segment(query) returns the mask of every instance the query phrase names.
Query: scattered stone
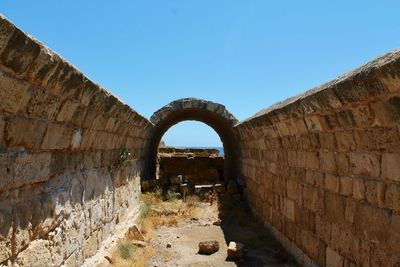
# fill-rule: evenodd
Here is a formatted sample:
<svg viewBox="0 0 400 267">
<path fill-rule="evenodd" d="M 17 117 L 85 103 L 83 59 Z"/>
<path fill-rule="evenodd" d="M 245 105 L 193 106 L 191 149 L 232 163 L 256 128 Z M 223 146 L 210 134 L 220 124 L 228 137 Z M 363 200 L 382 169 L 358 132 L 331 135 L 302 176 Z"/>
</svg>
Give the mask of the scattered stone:
<svg viewBox="0 0 400 267">
<path fill-rule="evenodd" d="M 221 220 L 219 219 L 215 221 L 214 220 L 213 225 L 218 226 L 222 225 L 221 224 Z"/>
<path fill-rule="evenodd" d="M 193 217 L 192 216 L 191 221 L 197 221 L 200 220 L 196 217 Z"/>
<path fill-rule="evenodd" d="M 172 244 L 171 243 L 167 243 L 166 247 L 169 248 L 173 247 L 172 246 Z"/>
<path fill-rule="evenodd" d="M 228 256 L 227 255 L 227 260 L 231 261 L 238 260 L 242 259 L 244 256 L 244 245 L 241 243 L 231 241 L 229 244 L 227 252 Z"/>
<path fill-rule="evenodd" d="M 174 216 L 179 214 L 179 210 L 170 209 L 166 209 L 162 211 L 162 215 L 167 216 Z"/>
<path fill-rule="evenodd" d="M 114 260 L 109 256 L 104 256 L 104 257 L 110 264 L 114 264 Z"/>
<path fill-rule="evenodd" d="M 214 190 L 218 193 L 224 193 L 225 191 L 225 187 L 221 184 L 215 184 L 214 186 Z"/>
<path fill-rule="evenodd" d="M 139 229 L 137 225 L 133 225 L 133 226 L 129 228 L 127 235 L 130 240 L 136 240 L 143 241 L 145 240 L 143 235 Z"/>
<path fill-rule="evenodd" d="M 212 240 L 208 241 L 203 241 L 199 243 L 199 252 L 197 253 L 205 255 L 210 255 L 218 251 L 219 251 L 219 242 L 215 240 Z"/>
<path fill-rule="evenodd" d="M 137 247 L 144 248 L 146 247 L 146 242 L 142 241 L 141 241 L 135 240 L 137 241 L 133 241 L 132 244 L 133 245 Z"/>
</svg>

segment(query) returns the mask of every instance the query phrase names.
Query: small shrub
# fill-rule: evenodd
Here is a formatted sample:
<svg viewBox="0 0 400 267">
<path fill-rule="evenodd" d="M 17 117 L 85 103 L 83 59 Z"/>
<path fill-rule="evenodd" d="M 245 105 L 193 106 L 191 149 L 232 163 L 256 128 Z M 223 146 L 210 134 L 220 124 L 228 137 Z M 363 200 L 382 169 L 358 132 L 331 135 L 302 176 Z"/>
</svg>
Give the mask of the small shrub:
<svg viewBox="0 0 400 267">
<path fill-rule="evenodd" d="M 170 190 L 168 190 L 167 193 L 167 200 L 170 201 L 175 201 L 179 198 L 180 194 L 174 191 Z"/>
<path fill-rule="evenodd" d="M 119 159 L 118 157 L 117 167 L 120 168 L 126 166 L 128 163 L 133 161 L 133 159 L 131 153 L 126 149 L 122 149 L 120 152 Z"/>
<path fill-rule="evenodd" d="M 118 252 L 122 259 L 128 259 L 132 257 L 133 251 L 133 245 L 125 242 L 118 244 Z"/>
</svg>

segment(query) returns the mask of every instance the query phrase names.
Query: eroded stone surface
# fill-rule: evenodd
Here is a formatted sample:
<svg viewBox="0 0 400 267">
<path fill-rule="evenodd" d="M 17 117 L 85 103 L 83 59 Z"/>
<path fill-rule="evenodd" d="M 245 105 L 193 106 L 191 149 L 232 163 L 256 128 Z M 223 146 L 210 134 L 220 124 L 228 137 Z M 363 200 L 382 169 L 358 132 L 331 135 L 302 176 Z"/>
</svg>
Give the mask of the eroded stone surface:
<svg viewBox="0 0 400 267">
<path fill-rule="evenodd" d="M 145 154 L 155 129 L 169 117 L 165 127 L 177 122 L 171 116 L 180 112 L 187 112 L 185 119 L 192 119 L 194 112 L 203 111 L 196 119 L 205 121 L 219 131 L 231 153 L 231 166 L 244 177 L 246 186 L 243 190 L 253 210 L 300 263 L 307 266 L 318 264 L 324 266 L 394 266 L 400 262 L 399 245 L 400 145 L 400 50 L 396 50 L 332 81 L 274 105 L 239 124 L 223 105 L 198 99 L 186 98 L 172 102 L 155 113 L 150 122 L 98 85 L 86 78 L 80 71 L 0 16 L 0 264 L 17 263 L 22 266 L 80 265 L 86 257 L 92 256 L 106 237 L 112 235 L 115 225 L 124 220 L 126 210 L 138 206 L 139 181 L 144 172 Z M 128 166 L 118 167 L 121 149 L 128 149 L 135 157 Z"/>
<path fill-rule="evenodd" d="M 165 106 L 159 110 L 154 113 L 150 119 L 151 122 L 156 125 L 161 121 L 168 116 L 179 110 L 190 109 L 201 109 L 209 111 L 218 114 L 224 118 L 233 126 L 239 121 L 230 113 L 230 112 L 226 110 L 225 106 L 213 102 L 200 99 L 192 98 L 184 98 L 182 99 L 176 100 Z"/>
<path fill-rule="evenodd" d="M 47 48 L 18 29 L 4 18 L 0 17 L 0 197 L 0 265 L 25 266 L 80 266 L 86 258 L 94 255 L 105 239 L 112 235 L 117 224 L 124 221 L 127 208 L 137 212 L 139 206 L 140 180 L 143 169 L 144 149 L 152 124 L 133 110 L 99 86 L 90 81 L 78 70 Z M 128 149 L 135 156 L 125 166 L 117 166 L 122 149 Z M 129 137 L 130 142 L 128 147 L 126 141 Z"/>
<path fill-rule="evenodd" d="M 276 234 L 288 250 L 293 252 L 300 264 L 307 265 L 314 263 L 324 266 L 349 266 L 376 265 L 391 266 L 400 259 L 392 240 L 400 241 L 397 235 L 389 236 L 391 221 L 399 213 L 399 181 L 400 129 L 398 125 L 398 103 L 400 78 L 400 50 L 395 50 L 353 71 L 325 84 L 263 110 L 235 127 L 240 138 L 242 153 L 241 163 L 247 187 L 246 194 L 253 210 Z"/>
</svg>

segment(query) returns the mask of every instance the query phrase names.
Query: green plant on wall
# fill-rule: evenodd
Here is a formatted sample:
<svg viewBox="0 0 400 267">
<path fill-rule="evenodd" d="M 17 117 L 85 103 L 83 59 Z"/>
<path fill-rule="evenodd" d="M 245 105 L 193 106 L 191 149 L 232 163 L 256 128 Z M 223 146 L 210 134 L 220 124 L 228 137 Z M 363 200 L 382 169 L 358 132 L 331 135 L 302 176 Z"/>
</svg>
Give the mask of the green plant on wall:
<svg viewBox="0 0 400 267">
<path fill-rule="evenodd" d="M 117 165 L 120 168 L 125 166 L 129 163 L 134 161 L 134 158 L 131 152 L 130 152 L 126 149 L 122 149 L 119 154 Z"/>
</svg>

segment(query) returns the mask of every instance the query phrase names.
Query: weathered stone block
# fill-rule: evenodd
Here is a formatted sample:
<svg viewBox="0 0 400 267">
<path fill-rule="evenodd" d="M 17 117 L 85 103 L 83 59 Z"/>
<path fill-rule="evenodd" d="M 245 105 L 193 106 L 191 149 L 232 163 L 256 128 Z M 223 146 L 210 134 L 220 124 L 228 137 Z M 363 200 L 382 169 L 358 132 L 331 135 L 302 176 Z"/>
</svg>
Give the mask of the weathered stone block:
<svg viewBox="0 0 400 267">
<path fill-rule="evenodd" d="M 372 153 L 351 153 L 349 154 L 350 160 L 350 168 L 352 173 L 356 175 L 364 176 L 379 177 L 380 173 L 380 159 L 379 155 Z"/>
<path fill-rule="evenodd" d="M 337 165 L 336 161 L 335 154 L 334 152 L 325 152 L 321 151 L 320 153 L 321 165 L 321 169 L 323 170 L 335 172 L 337 171 Z"/>
<path fill-rule="evenodd" d="M 329 190 L 334 192 L 339 193 L 340 189 L 340 180 L 338 176 L 332 174 L 326 173 L 325 175 L 324 182 L 325 188 Z"/>
<path fill-rule="evenodd" d="M 55 175 L 61 174 L 68 170 L 69 166 L 69 162 L 68 157 L 69 159 L 69 153 L 63 152 L 53 152 L 51 156 L 50 172 L 52 177 L 57 176 Z"/>
<path fill-rule="evenodd" d="M 6 126 L 5 133 L 5 138 L 6 142 L 9 147 L 17 147 L 21 146 L 30 149 L 37 149 L 39 148 L 44 135 L 44 133 L 47 127 L 46 123 L 42 121 L 18 116 L 8 119 Z"/>
<path fill-rule="evenodd" d="M 338 146 L 337 141 L 334 134 L 332 133 L 320 133 L 320 136 L 321 148 L 331 151 L 336 151 Z"/>
<path fill-rule="evenodd" d="M 50 153 L 22 153 L 17 156 L 13 165 L 14 169 L 14 181 L 9 181 L 7 185 L 10 187 L 18 187 L 24 184 L 33 184 L 39 182 L 45 181 L 49 179 L 50 169 L 50 165 L 51 157 Z"/>
<path fill-rule="evenodd" d="M 67 122 L 71 120 L 75 112 L 79 105 L 79 102 L 75 100 L 66 100 L 62 105 L 61 109 L 57 115 L 56 120 L 60 122 Z"/>
<path fill-rule="evenodd" d="M 297 151 L 297 167 L 302 168 L 307 168 L 307 152 L 301 151 Z"/>
<path fill-rule="evenodd" d="M 315 224 L 315 228 L 317 236 L 327 244 L 329 244 L 331 240 L 331 236 L 332 228 L 331 223 L 327 221 L 322 217 L 318 215 L 314 218 L 316 219 Z"/>
<path fill-rule="evenodd" d="M 11 256 L 11 243 L 12 242 L 8 241 L 9 242 L 2 240 L 0 242 L 0 262 L 4 262 L 8 260 Z"/>
<path fill-rule="evenodd" d="M 6 146 L 4 138 L 4 134 L 5 124 L 6 124 L 3 116 L 0 115 L 0 152 L 5 149 Z"/>
<path fill-rule="evenodd" d="M 330 247 L 327 247 L 326 250 L 326 267 L 343 267 L 344 261 L 344 257 L 340 255 Z"/>
<path fill-rule="evenodd" d="M 39 239 L 31 242 L 27 248 L 19 253 L 15 261 L 19 266 L 28 266 L 37 267 L 48 266 L 52 265 L 52 256 L 49 249 L 50 244 L 48 240 Z"/>
<path fill-rule="evenodd" d="M 324 196 L 319 191 L 319 190 L 313 187 L 309 186 L 303 186 L 303 205 L 309 209 L 317 213 L 323 214 L 324 210 Z"/>
<path fill-rule="evenodd" d="M 359 236 L 377 244 L 384 244 L 387 240 L 389 236 L 387 229 L 389 229 L 391 219 L 388 211 L 381 209 L 365 204 L 360 204 L 356 206 L 355 221 L 355 228 Z"/>
<path fill-rule="evenodd" d="M 302 246 L 307 254 L 311 256 L 310 257 L 314 259 L 318 259 L 319 253 L 319 249 L 320 241 L 311 233 L 307 231 L 304 230 L 300 233 L 302 233 L 301 238 L 301 242 Z"/>
<path fill-rule="evenodd" d="M 350 167 L 349 158 L 347 154 L 343 153 L 338 153 L 336 154 L 337 170 L 338 172 L 344 174 L 348 174 L 350 169 Z"/>
<path fill-rule="evenodd" d="M 320 162 L 319 157 L 319 152 L 306 152 L 306 158 L 307 164 L 306 164 L 308 169 L 318 169 L 319 167 Z"/>
<path fill-rule="evenodd" d="M 344 109 L 346 110 L 342 110 L 337 113 L 339 122 L 343 129 L 354 127 L 356 125 L 356 121 L 353 113 L 352 110 L 348 109 Z"/>
<path fill-rule="evenodd" d="M 382 156 L 382 176 L 383 178 L 395 181 L 400 181 L 400 154 L 388 153 L 383 153 Z"/>
<path fill-rule="evenodd" d="M 7 43 L 15 28 L 15 26 L 2 16 L 0 16 L 0 52 L 6 47 Z"/>
<path fill-rule="evenodd" d="M 371 252 L 370 266 L 395 266 L 397 267 L 400 261 L 400 255 L 397 251 L 393 251 L 382 249 L 382 247 L 377 245 L 371 247 Z"/>
<path fill-rule="evenodd" d="M 284 202 L 284 214 L 290 221 L 294 221 L 295 211 L 295 205 L 294 201 L 293 201 L 289 199 L 285 199 Z"/>
<path fill-rule="evenodd" d="M 342 176 L 338 179 L 340 179 L 340 194 L 348 196 L 351 196 L 353 192 L 353 182 L 351 177 L 343 176 Z"/>
<path fill-rule="evenodd" d="M 19 111 L 24 110 L 29 100 L 30 96 L 28 92 L 29 86 L 28 84 L 22 81 L 15 79 L 8 75 L 0 71 L 0 110 L 8 112 L 15 113 Z"/>
<path fill-rule="evenodd" d="M 353 197 L 356 199 L 361 200 L 365 199 L 365 190 L 366 192 L 365 186 L 365 182 L 363 178 L 358 178 L 354 177 L 353 180 Z"/>
<path fill-rule="evenodd" d="M 46 47 L 41 47 L 39 55 L 29 67 L 27 74 L 27 77 L 31 83 L 45 88 L 47 87 L 47 83 L 49 79 L 55 70 L 57 65 L 61 60 L 59 56 Z"/>
<path fill-rule="evenodd" d="M 391 184 L 387 186 L 385 197 L 385 206 L 396 211 L 400 212 L 400 185 L 398 184 Z"/>
<path fill-rule="evenodd" d="M 347 227 L 336 225 L 338 224 L 332 224 L 332 238 L 330 246 L 341 255 L 352 261 L 354 261 L 359 258 L 360 248 L 360 239 L 356 235 L 352 229 Z"/>
<path fill-rule="evenodd" d="M 371 126 L 373 123 L 375 118 L 375 114 L 374 112 L 369 106 L 365 105 L 361 105 L 353 109 L 353 113 L 355 118 L 356 125 L 363 127 Z"/>
<path fill-rule="evenodd" d="M 32 214 L 31 208 L 26 204 L 22 204 L 13 208 L 12 214 L 14 223 L 13 227 L 14 231 L 13 238 L 13 249 L 12 251 L 14 257 L 29 244 L 30 240 L 30 233 L 29 235 L 30 229 L 29 220 Z"/>
<path fill-rule="evenodd" d="M 345 201 L 346 208 L 345 209 L 345 220 L 349 225 L 353 225 L 354 221 L 355 211 L 356 213 L 357 202 L 355 201 L 351 198 L 347 198 Z"/>
<path fill-rule="evenodd" d="M 55 117 L 60 105 L 59 98 L 56 96 L 43 89 L 34 89 L 31 95 L 30 101 L 27 106 L 27 114 L 31 116 L 36 117 L 42 118 L 50 121 L 54 120 Z"/>
<path fill-rule="evenodd" d="M 93 232 L 88 238 L 84 240 L 82 248 L 83 258 L 87 258 L 93 256 L 96 252 L 98 248 L 97 241 L 97 233 L 95 232 Z"/>
<path fill-rule="evenodd" d="M 374 110 L 375 115 L 376 113 L 376 118 L 374 124 L 377 125 L 390 125 L 394 123 L 398 123 L 400 119 L 400 96 L 394 96 L 385 101 L 380 101 L 373 104 L 372 107 Z"/>
<path fill-rule="evenodd" d="M 390 250 L 394 252 L 399 251 L 400 247 L 400 215 L 398 215 L 392 214 L 391 218 L 391 222 L 389 230 L 389 235 L 388 246 Z"/>
<path fill-rule="evenodd" d="M 86 109 L 82 107 L 78 106 L 73 114 L 72 119 L 71 117 L 71 122 L 74 126 L 78 127 L 82 127 L 83 123 L 84 120 L 87 113 L 87 109 Z"/>
<path fill-rule="evenodd" d="M 79 128 L 78 130 L 74 130 L 72 137 L 71 144 L 71 149 L 75 150 L 79 149 L 82 137 L 82 132 Z"/>
<path fill-rule="evenodd" d="M 373 134 L 375 133 L 369 129 L 364 129 L 360 130 L 355 130 L 354 133 L 355 138 L 357 146 L 358 151 L 365 151 L 376 150 L 377 146 L 376 145 L 377 141 L 377 137 Z"/>
<path fill-rule="evenodd" d="M 395 75 L 393 71 L 395 71 L 395 68 L 391 68 L 393 69 L 386 69 L 383 71 L 381 71 L 381 75 L 380 75 L 379 79 L 387 88 L 390 92 L 399 92 L 400 90 L 400 84 L 398 75 Z"/>
<path fill-rule="evenodd" d="M 382 151 L 385 151 L 395 153 L 399 153 L 400 151 L 400 131 L 399 127 L 375 127 L 371 129 L 373 132 L 374 139 L 376 144 L 376 148 Z"/>
<path fill-rule="evenodd" d="M 1 60 L 4 65 L 12 70 L 18 74 L 25 72 L 28 67 L 39 54 L 40 52 L 40 46 L 36 42 L 26 35 L 19 29 L 15 29 L 7 45 L 4 49 L 1 55 Z"/>
<path fill-rule="evenodd" d="M 70 127 L 60 124 L 50 124 L 47 130 L 42 143 L 41 148 L 44 149 L 48 150 L 59 149 L 64 149 L 69 148 L 72 139 L 73 129 Z"/>
<path fill-rule="evenodd" d="M 340 151 L 352 151 L 356 149 L 356 143 L 354 139 L 353 133 L 349 131 L 346 131 L 342 132 L 336 132 L 335 135 L 337 141 L 338 147 Z"/>
<path fill-rule="evenodd" d="M 306 171 L 305 182 L 316 187 L 320 188 L 324 188 L 324 173 L 317 171 L 308 170 Z"/>
<path fill-rule="evenodd" d="M 12 218 L 11 211 L 10 209 L 0 209 L 0 262 L 3 262 L 10 258 L 12 253 L 11 248 L 12 237 L 13 231 L 13 222 Z"/>
<path fill-rule="evenodd" d="M 301 205 L 302 201 L 302 186 L 298 181 L 297 183 L 297 179 L 289 178 L 288 180 L 287 178 L 286 188 L 287 192 L 287 196 L 292 199 L 296 201 L 297 203 Z"/>
<path fill-rule="evenodd" d="M 294 167 L 297 166 L 297 152 L 293 150 L 288 150 L 287 152 L 288 164 L 290 167 Z"/>
<path fill-rule="evenodd" d="M 371 180 L 367 180 L 365 183 L 365 189 L 366 187 L 365 196 L 367 201 L 377 206 L 382 206 L 384 205 L 385 191 L 385 184 L 381 181 Z"/>
<path fill-rule="evenodd" d="M 326 196 L 326 216 L 327 220 L 333 223 L 337 223 L 339 224 L 343 222 L 344 222 L 345 214 L 345 199 L 344 197 L 337 194 L 331 193 L 327 193 Z"/>
<path fill-rule="evenodd" d="M 322 131 L 322 126 L 320 121 L 320 117 L 316 116 L 309 116 L 304 119 L 306 123 L 308 130 L 313 131 Z"/>
</svg>

